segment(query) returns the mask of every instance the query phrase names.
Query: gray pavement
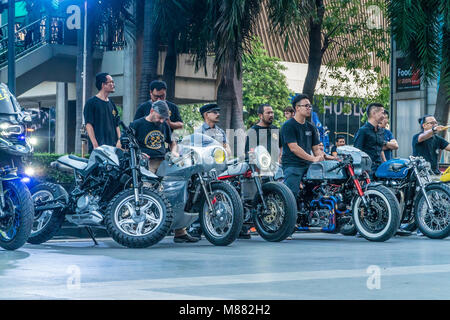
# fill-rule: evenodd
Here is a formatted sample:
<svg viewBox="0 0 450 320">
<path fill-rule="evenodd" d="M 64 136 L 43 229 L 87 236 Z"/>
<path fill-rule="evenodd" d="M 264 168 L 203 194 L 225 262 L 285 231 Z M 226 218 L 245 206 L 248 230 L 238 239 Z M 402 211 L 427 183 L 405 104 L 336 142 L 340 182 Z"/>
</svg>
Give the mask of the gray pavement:
<svg viewBox="0 0 450 320">
<path fill-rule="evenodd" d="M 27 245 L 13 253 L 0 249 L 0 299 L 237 299 L 450 299 L 450 239 L 432 240 L 425 237 L 396 237 L 384 243 L 369 242 L 364 239 L 339 235 L 295 233 L 293 240 L 288 240 L 278 243 L 270 243 L 255 235 L 249 240 L 239 240 L 227 247 L 215 247 L 204 239 L 194 244 L 174 244 L 172 237 L 167 237 L 159 244 L 146 249 L 130 249 L 122 247 L 110 239 L 101 239 L 95 248 L 91 240 L 69 240 L 51 241 L 42 245 Z"/>
</svg>

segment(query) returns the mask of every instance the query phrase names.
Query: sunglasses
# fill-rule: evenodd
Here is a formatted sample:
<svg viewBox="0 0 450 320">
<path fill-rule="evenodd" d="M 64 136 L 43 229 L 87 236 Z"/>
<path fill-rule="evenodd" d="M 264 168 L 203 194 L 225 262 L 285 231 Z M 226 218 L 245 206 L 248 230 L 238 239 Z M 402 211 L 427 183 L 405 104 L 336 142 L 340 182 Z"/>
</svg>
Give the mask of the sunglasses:
<svg viewBox="0 0 450 320">
<path fill-rule="evenodd" d="M 304 107 L 308 109 L 312 109 L 313 106 L 310 104 L 307 104 L 303 105 L 297 105 L 295 106 Z"/>
<path fill-rule="evenodd" d="M 220 114 L 220 112 L 218 111 L 211 111 L 207 113 Z"/>
<path fill-rule="evenodd" d="M 165 99 L 165 94 L 159 95 L 152 94 L 152 96 L 156 99 Z"/>
</svg>

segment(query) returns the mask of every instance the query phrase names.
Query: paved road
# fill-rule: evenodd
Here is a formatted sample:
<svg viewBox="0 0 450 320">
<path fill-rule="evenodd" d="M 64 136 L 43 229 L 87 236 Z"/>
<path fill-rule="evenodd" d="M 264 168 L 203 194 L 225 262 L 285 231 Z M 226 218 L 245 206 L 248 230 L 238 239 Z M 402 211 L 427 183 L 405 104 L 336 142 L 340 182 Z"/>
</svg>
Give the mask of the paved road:
<svg viewBox="0 0 450 320">
<path fill-rule="evenodd" d="M 215 247 L 204 239 L 197 244 L 175 244 L 169 236 L 156 246 L 145 249 L 130 249 L 121 247 L 109 239 L 102 239 L 97 247 L 87 240 L 53 241 L 38 246 L 28 245 L 15 252 L 0 251 L 0 299 L 331 299 L 450 299 L 450 238 L 445 240 L 433 240 L 423 237 L 396 237 L 385 243 L 372 243 L 360 238 L 321 234 L 302 234 L 296 233 L 293 240 L 270 244 L 259 237 L 248 240 L 239 240 L 227 247 Z"/>
</svg>

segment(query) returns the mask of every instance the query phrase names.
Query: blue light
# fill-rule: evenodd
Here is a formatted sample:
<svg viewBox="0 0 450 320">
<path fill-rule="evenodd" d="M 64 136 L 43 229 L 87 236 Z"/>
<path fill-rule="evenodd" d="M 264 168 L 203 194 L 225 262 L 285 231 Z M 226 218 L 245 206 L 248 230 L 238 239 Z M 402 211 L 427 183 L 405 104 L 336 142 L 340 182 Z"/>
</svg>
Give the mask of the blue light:
<svg viewBox="0 0 450 320">
<path fill-rule="evenodd" d="M 21 140 L 25 140 L 25 136 L 23 135 L 21 135 L 17 137 L 19 138 L 17 139 Z"/>
</svg>

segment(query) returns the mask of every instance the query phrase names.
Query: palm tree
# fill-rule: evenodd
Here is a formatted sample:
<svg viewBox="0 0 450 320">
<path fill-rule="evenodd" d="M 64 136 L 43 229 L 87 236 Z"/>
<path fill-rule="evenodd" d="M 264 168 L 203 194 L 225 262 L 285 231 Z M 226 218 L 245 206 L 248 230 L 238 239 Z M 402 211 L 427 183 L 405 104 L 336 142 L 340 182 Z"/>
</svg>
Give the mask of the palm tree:
<svg viewBox="0 0 450 320">
<path fill-rule="evenodd" d="M 444 124 L 448 123 L 450 104 L 450 1 L 446 0 L 391 0 L 389 3 L 389 15 L 392 27 L 392 32 L 398 48 L 403 51 L 406 57 L 413 67 L 421 71 L 424 79 L 428 84 L 431 80 L 439 79 L 439 86 L 435 114 L 437 121 Z"/>
<path fill-rule="evenodd" d="M 244 127 L 243 118 L 242 87 L 242 53 L 249 48 L 254 23 L 259 14 L 262 3 L 258 0 L 202 0 L 193 2 L 192 8 L 195 14 L 190 23 L 191 51 L 196 54 L 197 63 L 206 64 L 206 58 L 211 51 L 215 54 L 215 66 L 218 77 L 217 102 L 222 109 L 220 127 L 236 129 Z"/>
</svg>

